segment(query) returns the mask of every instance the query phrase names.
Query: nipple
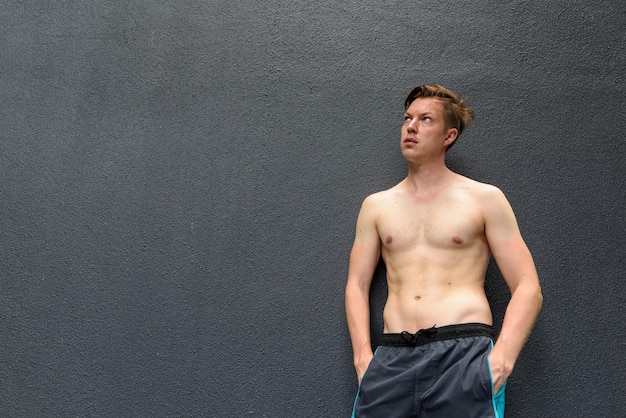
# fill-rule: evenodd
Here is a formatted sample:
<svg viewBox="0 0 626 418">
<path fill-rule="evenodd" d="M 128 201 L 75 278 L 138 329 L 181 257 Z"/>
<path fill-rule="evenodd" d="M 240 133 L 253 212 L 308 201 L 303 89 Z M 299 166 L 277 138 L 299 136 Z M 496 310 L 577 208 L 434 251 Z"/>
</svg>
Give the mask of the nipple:
<svg viewBox="0 0 626 418">
<path fill-rule="evenodd" d="M 461 244 L 463 241 L 460 237 L 456 236 L 455 235 L 452 239 L 453 242 L 457 244 Z"/>
<path fill-rule="evenodd" d="M 387 236 L 385 241 L 388 245 L 392 243 L 393 239 L 392 236 Z"/>
</svg>

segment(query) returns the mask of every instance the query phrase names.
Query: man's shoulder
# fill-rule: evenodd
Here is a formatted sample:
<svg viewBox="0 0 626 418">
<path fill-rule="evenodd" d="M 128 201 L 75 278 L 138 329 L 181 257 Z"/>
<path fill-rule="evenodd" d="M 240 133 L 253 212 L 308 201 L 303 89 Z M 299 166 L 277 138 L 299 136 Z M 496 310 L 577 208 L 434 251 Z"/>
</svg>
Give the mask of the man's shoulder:
<svg viewBox="0 0 626 418">
<path fill-rule="evenodd" d="M 396 196 L 401 192 L 400 184 L 398 184 L 388 189 L 375 192 L 367 196 L 364 200 L 364 204 L 372 205 L 383 204 L 394 198 Z"/>
<path fill-rule="evenodd" d="M 510 204 L 507 198 L 501 189 L 493 184 L 485 183 L 470 179 L 466 177 L 459 181 L 458 193 L 459 199 L 471 202 L 472 206 L 479 210 L 485 220 L 498 213 L 509 210 Z"/>
<path fill-rule="evenodd" d="M 477 197 L 482 198 L 497 195 L 503 195 L 502 191 L 496 186 L 492 184 L 481 182 L 458 174 L 458 184 L 460 188 Z"/>
</svg>

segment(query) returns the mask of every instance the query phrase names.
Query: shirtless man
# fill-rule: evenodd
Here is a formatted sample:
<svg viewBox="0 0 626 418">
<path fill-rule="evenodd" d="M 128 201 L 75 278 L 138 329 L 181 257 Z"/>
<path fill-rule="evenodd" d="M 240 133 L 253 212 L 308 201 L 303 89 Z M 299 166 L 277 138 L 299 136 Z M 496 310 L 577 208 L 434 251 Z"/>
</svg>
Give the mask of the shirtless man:
<svg viewBox="0 0 626 418">
<path fill-rule="evenodd" d="M 453 172 L 445 164 L 445 154 L 473 118 L 473 112 L 452 92 L 438 85 L 425 85 L 414 88 L 406 99 L 400 146 L 402 154 L 409 164 L 407 177 L 391 189 L 370 195 L 364 201 L 358 217 L 354 244 L 351 252 L 346 291 L 346 312 L 359 386 L 352 417 L 397 418 L 418 417 L 503 417 L 504 386 L 534 325 L 542 304 L 542 294 L 532 257 L 521 235 L 512 209 L 502 192 L 493 186 L 477 182 Z M 494 346 L 491 311 L 484 290 L 485 275 L 491 253 L 512 293 L 501 330 Z M 384 332 L 375 355 L 372 350 L 370 336 L 369 292 L 375 269 L 381 254 L 387 270 L 388 296 L 383 314 Z"/>
</svg>

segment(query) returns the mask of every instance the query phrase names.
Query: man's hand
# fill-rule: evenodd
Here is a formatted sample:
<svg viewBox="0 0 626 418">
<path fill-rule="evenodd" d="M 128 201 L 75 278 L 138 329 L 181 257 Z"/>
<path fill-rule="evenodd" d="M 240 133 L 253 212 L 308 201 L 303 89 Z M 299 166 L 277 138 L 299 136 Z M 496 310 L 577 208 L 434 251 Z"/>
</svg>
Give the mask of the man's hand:
<svg viewBox="0 0 626 418">
<path fill-rule="evenodd" d="M 512 371 L 512 367 L 507 367 L 503 356 L 498 355 L 498 352 L 493 351 L 489 354 L 488 359 L 491 370 L 492 375 L 494 396 L 498 393 L 503 386 L 510 375 Z"/>
<path fill-rule="evenodd" d="M 369 366 L 373 357 L 373 353 L 368 353 L 366 356 L 357 363 L 355 361 L 355 367 L 357 375 L 359 386 L 361 383 L 361 381 L 365 372 Z"/>
</svg>

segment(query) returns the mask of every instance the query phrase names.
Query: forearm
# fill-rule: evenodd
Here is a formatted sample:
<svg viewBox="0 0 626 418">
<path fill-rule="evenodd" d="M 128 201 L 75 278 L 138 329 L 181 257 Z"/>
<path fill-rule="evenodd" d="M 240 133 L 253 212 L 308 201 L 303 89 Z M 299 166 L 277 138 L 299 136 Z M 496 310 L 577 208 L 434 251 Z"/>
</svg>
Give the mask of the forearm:
<svg viewBox="0 0 626 418">
<path fill-rule="evenodd" d="M 354 363 L 358 373 L 362 373 L 373 355 L 371 346 L 370 329 L 369 293 L 358 286 L 353 284 L 349 281 L 346 287 L 345 301 L 346 315 L 353 351 Z"/>
<path fill-rule="evenodd" d="M 506 310 L 502 328 L 492 352 L 492 356 L 499 358 L 503 368 L 502 372 L 508 376 L 512 371 L 516 361 L 534 326 L 542 305 L 542 297 L 541 290 L 538 283 L 521 284 L 513 291 L 511 299 Z"/>
</svg>

